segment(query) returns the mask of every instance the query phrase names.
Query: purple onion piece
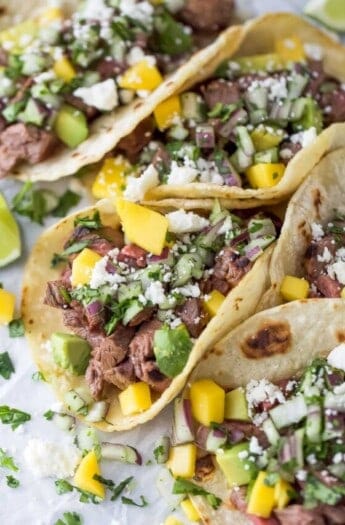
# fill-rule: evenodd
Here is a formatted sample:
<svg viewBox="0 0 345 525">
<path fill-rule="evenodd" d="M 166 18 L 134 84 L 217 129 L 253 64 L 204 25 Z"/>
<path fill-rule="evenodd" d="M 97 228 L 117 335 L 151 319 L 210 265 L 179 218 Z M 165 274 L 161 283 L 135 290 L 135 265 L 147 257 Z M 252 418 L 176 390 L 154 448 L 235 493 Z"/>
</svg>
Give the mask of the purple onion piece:
<svg viewBox="0 0 345 525">
<path fill-rule="evenodd" d="M 120 461 L 125 463 L 141 465 L 142 463 L 142 458 L 138 451 L 133 447 L 127 445 L 112 443 L 101 443 L 101 458 L 116 461 Z"/>
<path fill-rule="evenodd" d="M 196 143 L 200 148 L 211 149 L 215 147 L 215 135 L 214 128 L 210 125 L 203 125 L 201 126 L 197 126 L 196 128 L 195 137 Z"/>
<path fill-rule="evenodd" d="M 248 231 L 245 231 L 243 232 L 231 240 L 230 245 L 232 247 L 233 247 L 249 239 L 249 235 Z"/>
<path fill-rule="evenodd" d="M 251 261 L 253 261 L 257 259 L 263 252 L 262 248 L 259 246 L 253 246 L 248 249 L 244 249 L 246 257 Z"/>
<path fill-rule="evenodd" d="M 227 138 L 229 137 L 232 131 L 233 131 L 237 124 L 244 124 L 247 120 L 248 116 L 247 112 L 242 108 L 239 108 L 239 109 L 235 111 L 227 122 L 219 129 L 219 133 L 222 137 Z"/>
<path fill-rule="evenodd" d="M 87 305 L 86 308 L 88 315 L 92 317 L 95 316 L 99 315 L 103 310 L 103 305 L 101 301 L 97 300 L 95 300 Z"/>
<path fill-rule="evenodd" d="M 224 445 L 226 444 L 227 440 L 227 433 L 219 429 L 210 429 L 210 431 L 207 437 L 206 444 L 206 450 L 210 452 L 215 452 Z"/>
<path fill-rule="evenodd" d="M 109 259 L 108 259 L 105 266 L 106 272 L 113 275 L 114 274 L 117 272 L 117 269 L 114 263 Z"/>
<path fill-rule="evenodd" d="M 168 247 L 165 247 L 160 255 L 152 255 L 147 258 L 148 262 L 150 263 L 161 262 L 167 259 L 168 259 L 170 250 L 169 249 Z"/>
<path fill-rule="evenodd" d="M 191 403 L 189 399 L 177 398 L 174 403 L 173 422 L 173 435 L 172 440 L 174 445 L 186 443 L 194 441 L 193 423 L 192 416 L 191 407 Z"/>
<path fill-rule="evenodd" d="M 241 185 L 242 185 L 240 176 L 234 173 L 230 173 L 224 177 L 224 181 L 227 186 L 237 187 L 241 187 Z"/>
<path fill-rule="evenodd" d="M 204 450 L 208 450 L 206 448 L 206 444 L 207 440 L 210 430 L 209 428 L 203 425 L 200 425 L 197 430 L 196 435 L 195 441 L 198 447 Z"/>
</svg>

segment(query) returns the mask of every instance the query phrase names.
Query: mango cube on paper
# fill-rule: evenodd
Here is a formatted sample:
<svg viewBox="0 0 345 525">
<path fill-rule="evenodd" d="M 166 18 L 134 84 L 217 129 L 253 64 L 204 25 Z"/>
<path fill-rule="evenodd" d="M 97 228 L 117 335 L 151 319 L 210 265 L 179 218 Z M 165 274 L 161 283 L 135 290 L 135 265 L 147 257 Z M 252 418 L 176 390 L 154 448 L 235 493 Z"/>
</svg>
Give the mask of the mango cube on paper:
<svg viewBox="0 0 345 525">
<path fill-rule="evenodd" d="M 94 450 L 91 450 L 81 461 L 75 473 L 74 478 L 74 485 L 78 488 L 85 491 L 89 492 L 100 498 L 104 499 L 105 495 L 105 489 L 103 484 L 99 481 L 93 478 L 96 475 L 100 475 L 101 473 L 97 458 Z"/>
<path fill-rule="evenodd" d="M 281 283 L 280 292 L 284 300 L 289 301 L 304 299 L 308 297 L 309 289 L 309 282 L 305 279 L 292 276 L 286 275 Z"/>
<path fill-rule="evenodd" d="M 14 318 L 14 314 L 16 298 L 14 294 L 5 290 L 0 287 L 0 324 L 7 324 L 11 322 Z"/>
<path fill-rule="evenodd" d="M 218 423 L 222 423 L 224 419 L 225 393 L 224 389 L 211 380 L 203 379 L 204 380 L 199 380 L 193 383 L 190 388 L 190 398 L 193 417 L 200 423 L 208 427 L 213 422 Z"/>
<path fill-rule="evenodd" d="M 196 445 L 193 443 L 189 443 L 181 445 L 170 448 L 169 457 L 167 463 L 167 467 L 171 472 L 174 477 L 190 478 L 194 476 L 195 472 L 196 456 Z"/>
<path fill-rule="evenodd" d="M 151 394 L 150 389 L 148 384 L 143 382 L 138 382 L 130 385 L 124 390 L 119 394 L 119 401 L 122 413 L 125 415 L 131 415 L 139 413 L 144 411 L 150 408 L 152 404 L 151 398 Z"/>
<path fill-rule="evenodd" d="M 73 261 L 72 266 L 72 270 L 71 281 L 73 286 L 88 284 L 91 280 L 92 272 L 97 262 L 102 258 L 99 254 L 92 250 L 88 248 L 84 248 Z"/>
<path fill-rule="evenodd" d="M 183 500 L 180 505 L 186 516 L 191 522 L 196 522 L 200 520 L 200 515 L 197 509 L 194 505 L 190 498 L 186 498 L 188 499 Z"/>
</svg>

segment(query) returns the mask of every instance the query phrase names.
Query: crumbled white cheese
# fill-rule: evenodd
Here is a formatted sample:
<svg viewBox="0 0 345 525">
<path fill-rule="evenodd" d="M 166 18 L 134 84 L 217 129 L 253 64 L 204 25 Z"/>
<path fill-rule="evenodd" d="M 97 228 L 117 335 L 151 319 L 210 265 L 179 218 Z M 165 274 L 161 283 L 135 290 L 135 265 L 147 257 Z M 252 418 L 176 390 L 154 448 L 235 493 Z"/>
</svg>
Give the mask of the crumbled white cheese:
<svg viewBox="0 0 345 525">
<path fill-rule="evenodd" d="M 312 465 L 316 464 L 317 463 L 317 459 L 315 454 L 309 454 L 306 458 L 307 462 Z"/>
<path fill-rule="evenodd" d="M 340 452 L 336 453 L 333 457 L 332 463 L 337 464 L 342 463 L 343 459 L 343 454 Z"/>
<path fill-rule="evenodd" d="M 327 358 L 328 363 L 332 366 L 339 369 L 345 371 L 345 343 L 341 343 L 341 344 L 335 347 L 330 353 Z"/>
<path fill-rule="evenodd" d="M 251 380 L 248 384 L 246 388 L 246 396 L 248 403 L 248 407 L 251 408 L 257 406 L 261 403 L 267 400 L 272 403 L 276 402 L 283 403 L 285 399 L 283 392 L 275 385 L 266 379 L 258 380 Z"/>
<path fill-rule="evenodd" d="M 308 471 L 300 469 L 302 470 L 297 471 L 296 476 L 296 478 L 300 481 L 305 481 L 307 478 L 307 472 Z"/>
<path fill-rule="evenodd" d="M 332 254 L 331 253 L 327 247 L 325 247 L 323 252 L 322 255 L 318 255 L 317 258 L 318 261 L 321 262 L 330 262 L 332 258 Z"/>
<path fill-rule="evenodd" d="M 145 297 L 147 300 L 152 302 L 152 304 L 157 304 L 157 305 L 161 304 L 165 302 L 166 298 L 164 291 L 164 289 L 161 282 L 157 281 L 152 281 L 146 289 L 145 292 Z"/>
<path fill-rule="evenodd" d="M 89 87 L 81 87 L 75 90 L 73 94 L 83 100 L 83 102 L 90 106 L 94 107 L 102 111 L 110 111 L 114 109 L 118 104 L 118 97 L 117 88 L 114 79 L 107 79 L 107 80 L 97 83 Z"/>
<path fill-rule="evenodd" d="M 170 174 L 169 172 L 167 183 L 170 185 L 182 185 L 194 182 L 198 175 L 198 170 L 192 167 L 182 166 L 178 166 L 177 161 L 172 161 L 170 169 Z"/>
<path fill-rule="evenodd" d="M 345 285 L 345 261 L 341 260 L 335 260 L 337 261 L 327 267 L 327 272 L 329 276 L 333 279 L 337 279 L 340 284 Z"/>
<path fill-rule="evenodd" d="M 188 284 L 182 287 L 178 287 L 174 289 L 174 292 L 179 293 L 186 297 L 195 297 L 193 298 L 199 297 L 201 292 L 198 284 Z"/>
<path fill-rule="evenodd" d="M 292 143 L 297 144 L 295 143 L 299 143 L 301 144 L 303 148 L 313 143 L 317 136 L 317 132 L 315 127 L 311 127 L 304 131 L 303 131 L 293 134 L 290 138 Z"/>
<path fill-rule="evenodd" d="M 124 198 L 131 201 L 138 201 L 143 200 L 146 193 L 151 189 L 159 185 L 159 177 L 158 172 L 155 167 L 151 163 L 139 177 L 128 176 L 126 188 L 124 192 Z"/>
<path fill-rule="evenodd" d="M 249 443 L 249 449 L 250 453 L 258 455 L 261 455 L 263 451 L 263 449 L 259 443 L 257 437 L 253 436 L 252 436 Z"/>
<path fill-rule="evenodd" d="M 90 288 L 97 289 L 104 285 L 109 285 L 113 291 L 116 291 L 118 287 L 121 283 L 125 282 L 125 278 L 118 273 L 109 273 L 106 269 L 108 261 L 116 257 L 119 252 L 118 248 L 114 248 L 105 256 L 96 263 L 92 271 L 90 282 Z"/>
<path fill-rule="evenodd" d="M 187 212 L 184 210 L 178 210 L 167 214 L 166 217 L 168 220 L 169 224 L 168 228 L 170 232 L 176 233 L 180 233 L 197 232 L 201 230 L 209 225 L 209 221 L 203 217 L 200 216 L 192 212 Z"/>
<path fill-rule="evenodd" d="M 35 438 L 29 440 L 24 452 L 24 459 L 27 466 L 34 476 L 42 478 L 47 477 L 54 477 L 63 478 L 72 476 L 81 458 L 81 453 L 77 447 L 73 445 L 63 445 Z"/>
<path fill-rule="evenodd" d="M 247 450 L 243 450 L 241 451 L 237 454 L 239 459 L 243 459 L 242 460 L 247 458 L 249 454 Z"/>
<path fill-rule="evenodd" d="M 81 12 L 82 16 L 88 19 L 92 19 L 103 20 L 112 16 L 113 12 L 112 8 L 108 7 L 105 2 L 105 0 L 87 0 Z"/>
<path fill-rule="evenodd" d="M 131 48 L 126 57 L 127 61 L 130 66 L 132 66 L 141 61 L 145 58 L 145 54 L 141 47 L 137 46 L 133 46 L 135 47 Z"/>
<path fill-rule="evenodd" d="M 303 47 L 307 57 L 313 60 L 317 60 L 318 61 L 323 59 L 324 54 L 324 50 L 320 45 L 313 43 L 306 42 Z"/>
<path fill-rule="evenodd" d="M 262 80 L 255 80 L 249 85 L 248 91 L 252 91 L 260 87 L 265 87 L 268 91 L 268 99 L 271 101 L 285 99 L 288 95 L 287 82 L 285 77 L 282 76 L 277 78 L 273 77 L 269 77 Z"/>
<path fill-rule="evenodd" d="M 313 240 L 320 240 L 324 235 L 324 231 L 321 225 L 316 223 L 312 223 L 311 226 L 311 231 Z"/>
<path fill-rule="evenodd" d="M 121 14 L 129 17 L 140 22 L 145 25 L 151 23 L 154 11 L 154 9 L 150 2 L 146 1 L 137 2 L 136 0 L 120 0 L 119 7 Z"/>
</svg>

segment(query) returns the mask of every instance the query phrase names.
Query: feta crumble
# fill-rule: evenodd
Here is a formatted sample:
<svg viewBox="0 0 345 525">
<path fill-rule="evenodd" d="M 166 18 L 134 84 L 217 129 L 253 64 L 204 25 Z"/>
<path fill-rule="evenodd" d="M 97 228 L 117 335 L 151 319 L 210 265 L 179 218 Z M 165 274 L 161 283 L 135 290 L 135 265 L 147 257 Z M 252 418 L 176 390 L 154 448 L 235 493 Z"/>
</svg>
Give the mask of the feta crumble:
<svg viewBox="0 0 345 525">
<path fill-rule="evenodd" d="M 41 478 L 48 477 L 54 477 L 63 478 L 72 476 L 81 458 L 81 453 L 75 445 L 63 445 L 52 442 L 46 441 L 36 438 L 29 440 L 24 452 L 24 459 L 27 466 L 34 476 Z"/>
<path fill-rule="evenodd" d="M 257 406 L 264 401 L 268 401 L 272 403 L 276 402 L 283 403 L 285 399 L 283 392 L 275 385 L 266 379 L 258 380 L 251 380 L 248 384 L 246 388 L 246 396 L 248 404 L 248 408 L 250 409 Z"/>
<path fill-rule="evenodd" d="M 169 224 L 168 228 L 170 232 L 177 233 L 186 233 L 197 232 L 201 230 L 209 225 L 209 221 L 206 219 L 192 212 L 187 212 L 184 210 L 178 210 L 167 214 L 166 217 L 168 220 Z"/>
<path fill-rule="evenodd" d="M 159 185 L 159 179 L 158 172 L 155 167 L 151 163 L 144 171 L 140 177 L 128 176 L 127 179 L 127 184 L 126 188 L 124 192 L 124 198 L 131 201 L 138 201 L 142 200 L 147 192 L 151 189 Z"/>
<path fill-rule="evenodd" d="M 307 129 L 307 130 L 296 133 L 292 135 L 291 136 L 291 142 L 295 144 L 298 143 L 302 144 L 302 148 L 303 148 L 313 143 L 314 141 L 317 136 L 317 132 L 315 127 L 311 127 Z"/>
<path fill-rule="evenodd" d="M 313 240 L 320 240 L 324 235 L 324 231 L 321 225 L 316 223 L 312 223 L 311 226 L 311 231 Z"/>
<path fill-rule="evenodd" d="M 345 343 L 341 343 L 341 344 L 335 347 L 330 353 L 327 358 L 328 363 L 335 368 L 341 369 L 341 370 L 345 371 Z"/>
<path fill-rule="evenodd" d="M 192 167 L 183 166 L 179 167 L 176 161 L 172 161 L 170 169 L 170 174 L 169 172 L 167 183 L 171 185 L 182 185 L 194 182 L 198 175 L 198 170 Z"/>
<path fill-rule="evenodd" d="M 118 104 L 118 97 L 117 88 L 114 79 L 108 79 L 104 81 L 97 83 L 92 86 L 88 87 L 81 87 L 75 90 L 73 94 L 83 100 L 83 102 L 102 111 L 110 111 L 114 109 Z"/>
<path fill-rule="evenodd" d="M 147 300 L 152 302 L 152 304 L 157 304 L 157 305 L 161 304 L 165 302 L 166 298 L 164 291 L 164 289 L 161 282 L 157 281 L 154 281 L 150 283 L 145 292 L 145 297 Z"/>
</svg>

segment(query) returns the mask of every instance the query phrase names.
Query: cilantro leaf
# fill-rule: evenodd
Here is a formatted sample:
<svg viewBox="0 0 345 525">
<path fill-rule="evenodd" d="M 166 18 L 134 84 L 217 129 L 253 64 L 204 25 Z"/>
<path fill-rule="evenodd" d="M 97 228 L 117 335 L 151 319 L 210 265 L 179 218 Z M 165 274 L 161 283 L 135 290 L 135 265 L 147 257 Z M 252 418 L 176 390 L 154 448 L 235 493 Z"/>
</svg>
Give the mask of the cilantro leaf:
<svg viewBox="0 0 345 525">
<path fill-rule="evenodd" d="M 59 520 L 55 522 L 55 525 L 81 525 L 82 523 L 82 519 L 80 515 L 75 512 L 65 512 L 63 515 L 63 519 L 57 519 Z"/>
<path fill-rule="evenodd" d="M 345 487 L 341 486 L 337 486 L 329 487 L 313 476 L 312 475 L 308 475 L 304 489 L 303 493 L 304 497 L 304 504 L 307 508 L 311 508 L 316 507 L 319 503 L 323 503 L 331 505 L 335 505 L 344 497 L 345 493 Z"/>
<path fill-rule="evenodd" d="M 9 355 L 7 351 L 5 352 L 0 354 L 0 375 L 5 379 L 9 379 L 12 373 L 16 372 L 15 371 L 13 364 Z"/>
<path fill-rule="evenodd" d="M 71 208 L 75 206 L 80 202 L 81 196 L 74 192 L 70 190 L 66 190 L 64 194 L 60 197 L 56 208 L 53 209 L 52 214 L 55 217 L 65 217 L 68 213 Z"/>
<path fill-rule="evenodd" d="M 67 260 L 67 256 L 81 251 L 88 246 L 90 241 L 88 240 L 84 240 L 86 241 L 79 241 L 72 244 L 67 248 L 60 253 L 54 253 L 52 258 L 51 261 L 51 268 L 55 268 L 59 263 L 64 262 Z"/>
<path fill-rule="evenodd" d="M 51 410 L 49 410 L 47 411 L 42 415 L 49 421 L 52 420 L 54 416 L 55 412 Z"/>
<path fill-rule="evenodd" d="M 57 494 L 61 495 L 76 490 L 79 492 L 80 496 L 79 501 L 83 503 L 88 503 L 93 502 L 91 503 L 97 504 L 101 501 L 98 497 L 91 493 L 78 488 L 71 484 L 67 480 L 61 479 L 57 479 L 55 483 Z"/>
<path fill-rule="evenodd" d="M 141 503 L 142 504 L 138 503 L 131 499 L 123 496 L 121 498 L 122 503 L 125 504 L 134 506 L 139 507 L 145 507 L 149 504 L 148 503 L 143 495 L 140 496 Z"/>
<path fill-rule="evenodd" d="M 81 226 L 85 227 L 89 229 L 98 229 L 102 227 L 102 223 L 100 217 L 99 211 L 97 209 L 92 217 L 87 216 L 85 217 L 77 217 L 74 222 L 74 226 Z"/>
<path fill-rule="evenodd" d="M 74 487 L 66 480 L 62 479 L 59 479 L 55 481 L 55 485 L 57 494 L 60 495 L 70 492 L 72 492 Z"/>
<path fill-rule="evenodd" d="M 10 424 L 13 431 L 14 430 L 23 423 L 27 422 L 27 421 L 31 420 L 31 415 L 27 413 L 17 409 L 4 405 L 0 406 L 0 419 L 3 424 Z"/>
<path fill-rule="evenodd" d="M 16 466 L 12 457 L 6 454 L 5 449 L 4 451 L 1 447 L 0 449 L 0 467 L 6 468 L 15 472 L 19 470 L 20 469 Z"/>
<path fill-rule="evenodd" d="M 17 488 L 20 484 L 19 480 L 11 475 L 7 475 L 9 476 L 6 476 L 7 484 L 10 488 Z"/>
<path fill-rule="evenodd" d="M 26 216 L 32 221 L 41 224 L 43 223 L 43 219 L 46 214 L 46 202 L 42 193 L 38 190 L 34 190 L 32 182 L 28 181 L 22 186 L 20 191 L 16 194 L 12 200 L 12 207 L 15 212 L 21 215 Z"/>
<path fill-rule="evenodd" d="M 121 482 L 117 485 L 111 480 L 103 478 L 103 477 L 96 474 L 93 479 L 100 481 L 102 483 L 112 492 L 111 501 L 115 501 L 123 491 L 133 479 L 133 476 L 127 478 Z"/>
<path fill-rule="evenodd" d="M 21 337 L 24 336 L 25 332 L 24 324 L 22 319 L 20 318 L 21 319 L 16 319 L 12 320 L 9 324 L 9 334 L 11 338 Z"/>
<path fill-rule="evenodd" d="M 199 495 L 204 496 L 209 504 L 213 509 L 217 509 L 221 505 L 222 500 L 213 494 L 207 491 L 201 487 L 189 481 L 179 477 L 175 480 L 172 491 L 173 494 L 184 494 Z"/>
<path fill-rule="evenodd" d="M 156 461 L 157 462 L 159 462 L 159 458 L 164 454 L 165 450 L 163 446 L 164 445 L 159 445 L 153 450 L 153 454 Z"/>
</svg>

